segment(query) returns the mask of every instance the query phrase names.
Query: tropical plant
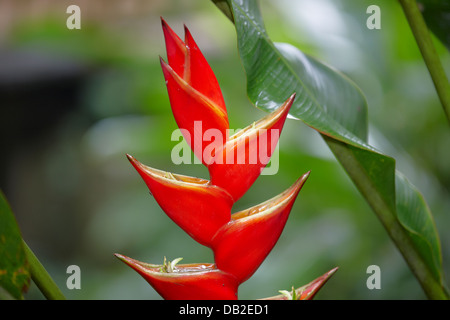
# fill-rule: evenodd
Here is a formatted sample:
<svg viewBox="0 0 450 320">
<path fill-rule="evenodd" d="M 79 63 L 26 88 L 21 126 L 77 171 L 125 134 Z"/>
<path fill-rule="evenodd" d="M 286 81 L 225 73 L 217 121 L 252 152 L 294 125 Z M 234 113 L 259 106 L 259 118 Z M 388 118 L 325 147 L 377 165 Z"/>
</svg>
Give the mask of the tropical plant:
<svg viewBox="0 0 450 320">
<path fill-rule="evenodd" d="M 186 28 L 186 41 L 178 38 L 164 22 L 163 26 L 168 52 L 168 63 L 161 61 L 174 116 L 187 141 L 194 136 L 197 129 L 194 122 L 200 117 L 204 126 L 200 130 L 203 135 L 207 130 L 216 129 L 222 134 L 217 145 L 225 159 L 233 141 L 259 134 L 256 129 L 281 128 L 287 116 L 299 120 L 316 132 L 324 141 L 369 205 L 400 252 L 429 299 L 449 299 L 450 295 L 445 282 L 441 243 L 432 213 L 422 194 L 398 168 L 397 160 L 369 144 L 369 115 L 365 95 L 352 80 L 334 68 L 290 44 L 273 42 L 269 36 L 257 0 L 211 0 L 235 26 L 239 54 L 247 79 L 247 95 L 255 106 L 269 113 L 267 117 L 248 127 L 234 137 L 227 137 L 228 120 L 225 105 L 216 79 Z M 192 143 L 194 154 L 202 159 L 210 174 L 211 181 L 169 173 L 145 166 L 129 155 L 128 159 L 142 177 L 162 209 L 197 242 L 211 248 L 214 253 L 215 263 L 183 264 L 177 259 L 157 265 L 140 262 L 122 255 L 116 256 L 141 274 L 165 298 L 211 298 L 236 299 L 238 286 L 253 274 L 277 241 L 294 201 L 308 174 L 303 175 L 284 193 L 258 206 L 231 214 L 232 206 L 257 178 L 265 162 L 256 164 L 251 172 L 236 165 L 225 167 L 213 164 L 215 154 L 199 149 Z M 47 299 L 64 299 L 63 294 L 23 239 L 6 198 L 2 193 L 0 200 L 0 283 L 0 294 L 20 300 L 32 279 Z M 399 4 L 405 14 L 431 77 L 446 117 L 450 119 L 450 86 L 427 25 L 448 50 L 450 46 L 448 13 L 450 9 L 448 1 L 416 0 L 398 0 Z M 337 269 L 333 269 L 309 284 L 292 291 L 285 291 L 272 299 L 311 298 Z M 256 231 L 268 227 L 278 230 L 267 240 L 264 231 Z M 183 112 L 181 106 L 186 102 L 198 111 L 191 113 Z M 245 252 L 261 247 L 259 253 L 253 260 Z M 244 183 L 233 183 L 229 176 L 239 176 L 246 179 Z M 179 280 L 188 285 L 187 290 L 174 289 Z M 182 204 L 166 194 L 176 192 Z M 274 217 L 281 217 L 281 221 L 273 222 Z M 258 236 L 246 234 L 254 230 Z M 203 207 L 204 211 L 192 208 Z"/>
</svg>

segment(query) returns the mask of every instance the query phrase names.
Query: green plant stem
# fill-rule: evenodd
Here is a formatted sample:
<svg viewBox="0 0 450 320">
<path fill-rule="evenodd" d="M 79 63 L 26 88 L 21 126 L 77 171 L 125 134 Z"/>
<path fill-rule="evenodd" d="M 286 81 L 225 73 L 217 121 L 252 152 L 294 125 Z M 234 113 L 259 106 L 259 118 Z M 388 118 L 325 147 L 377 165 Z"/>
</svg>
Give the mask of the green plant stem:
<svg viewBox="0 0 450 320">
<path fill-rule="evenodd" d="M 347 145 L 343 143 L 325 136 L 323 136 L 331 150 L 348 173 L 355 185 L 360 191 L 367 201 L 385 228 L 390 237 L 404 258 L 416 278 L 419 282 L 428 298 L 434 300 L 450 300 L 450 295 L 447 288 L 435 277 L 413 245 L 405 229 L 399 222 L 395 214 L 394 209 L 389 206 L 383 198 L 379 196 L 375 189 L 368 181 L 371 181 L 366 176 L 366 172 L 353 157 L 352 152 Z"/>
<path fill-rule="evenodd" d="M 51 277 L 35 255 L 26 243 L 27 242 L 23 241 L 25 252 L 30 266 L 30 270 L 31 276 L 33 281 L 48 300 L 65 300 L 65 297 Z"/>
<path fill-rule="evenodd" d="M 429 31 L 425 21 L 415 0 L 399 0 L 414 36 L 430 74 L 440 100 L 445 112 L 448 121 L 450 122 L 450 84 L 447 77 L 434 45 Z"/>
</svg>

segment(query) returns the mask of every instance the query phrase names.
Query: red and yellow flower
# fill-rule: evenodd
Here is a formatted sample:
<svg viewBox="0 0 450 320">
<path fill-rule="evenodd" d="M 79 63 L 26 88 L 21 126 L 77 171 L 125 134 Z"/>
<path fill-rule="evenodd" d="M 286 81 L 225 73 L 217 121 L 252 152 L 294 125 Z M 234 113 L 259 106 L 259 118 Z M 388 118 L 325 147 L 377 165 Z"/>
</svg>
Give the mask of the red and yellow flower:
<svg viewBox="0 0 450 320">
<path fill-rule="evenodd" d="M 251 277 L 274 247 L 283 230 L 299 192 L 309 176 L 309 172 L 304 174 L 284 192 L 261 204 L 232 214 L 233 204 L 244 195 L 261 173 L 268 163 L 276 146 L 295 95 L 290 96 L 278 109 L 233 135 L 228 137 L 229 125 L 226 107 L 217 79 L 187 28 L 185 28 L 185 41 L 181 40 L 162 18 L 162 26 L 166 43 L 168 64 L 161 57 L 161 64 L 166 83 L 172 111 L 177 124 L 194 153 L 209 170 L 210 180 L 169 173 L 146 166 L 130 155 L 128 159 L 143 179 L 158 204 L 171 219 L 197 242 L 212 249 L 215 263 L 178 264 L 179 260 L 158 265 L 144 263 L 116 253 L 118 258 L 138 272 L 164 299 L 237 299 L 238 286 Z M 336 270 L 332 271 L 301 288 L 300 298 L 311 298 Z M 206 145 L 195 143 L 196 137 L 202 137 L 209 129 L 219 133 L 220 140 L 215 142 L 216 147 L 212 150 Z"/>
</svg>

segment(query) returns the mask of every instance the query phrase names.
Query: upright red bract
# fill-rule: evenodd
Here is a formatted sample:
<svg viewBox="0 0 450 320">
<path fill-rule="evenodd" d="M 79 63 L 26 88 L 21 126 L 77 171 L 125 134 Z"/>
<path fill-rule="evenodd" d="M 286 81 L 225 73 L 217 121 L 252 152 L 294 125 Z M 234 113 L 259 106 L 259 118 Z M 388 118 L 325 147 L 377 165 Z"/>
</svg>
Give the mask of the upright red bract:
<svg viewBox="0 0 450 320">
<path fill-rule="evenodd" d="M 232 136 L 228 136 L 229 125 L 226 107 L 217 79 L 187 28 L 185 28 L 185 41 L 181 40 L 162 18 L 162 26 L 166 43 L 168 63 L 160 59 L 175 120 L 195 154 L 209 170 L 210 180 L 174 174 L 155 169 L 142 164 L 132 156 L 127 155 L 128 159 L 141 176 L 159 205 L 172 220 L 195 240 L 213 250 L 215 263 L 191 264 L 180 265 L 178 260 L 157 265 L 144 263 L 116 253 L 116 256 L 143 276 L 164 299 L 237 299 L 238 286 L 251 277 L 275 245 L 286 223 L 297 195 L 309 176 L 309 172 L 303 175 L 286 191 L 261 204 L 232 214 L 232 205 L 246 193 L 268 163 L 277 144 L 290 108 L 295 98 L 295 93 L 287 98 L 286 102 L 275 111 Z M 312 297 L 332 273 L 320 277 L 307 288 L 308 297 Z M 195 144 L 211 133 L 220 138 L 214 142 L 214 148 L 205 143 Z"/>
</svg>

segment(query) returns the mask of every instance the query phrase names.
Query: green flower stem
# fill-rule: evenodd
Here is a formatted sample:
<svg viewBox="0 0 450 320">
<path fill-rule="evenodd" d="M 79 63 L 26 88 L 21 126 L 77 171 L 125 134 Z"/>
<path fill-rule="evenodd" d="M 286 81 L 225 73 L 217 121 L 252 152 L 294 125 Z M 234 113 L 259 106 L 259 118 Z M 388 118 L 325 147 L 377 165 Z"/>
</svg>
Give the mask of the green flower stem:
<svg viewBox="0 0 450 320">
<path fill-rule="evenodd" d="M 435 277 L 413 245 L 405 229 L 399 222 L 393 209 L 386 202 L 383 198 L 379 196 L 375 188 L 370 184 L 365 171 L 354 158 L 351 150 L 349 150 L 347 145 L 331 138 L 323 136 L 331 150 L 348 173 L 355 185 L 360 191 L 374 211 L 405 260 L 416 278 L 419 282 L 428 298 L 434 300 L 449 300 L 450 296 L 447 288 Z"/>
<path fill-rule="evenodd" d="M 31 276 L 33 281 L 48 300 L 65 300 L 65 297 L 51 277 L 27 244 L 23 240 L 24 247 L 28 262 L 30 266 L 30 270 Z"/>
<path fill-rule="evenodd" d="M 450 84 L 446 75 L 443 67 L 433 43 L 430 33 L 425 22 L 418 6 L 415 0 L 399 0 L 414 36 L 430 74 L 440 100 L 448 120 L 450 123 Z"/>
</svg>

